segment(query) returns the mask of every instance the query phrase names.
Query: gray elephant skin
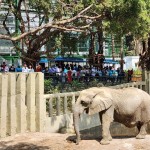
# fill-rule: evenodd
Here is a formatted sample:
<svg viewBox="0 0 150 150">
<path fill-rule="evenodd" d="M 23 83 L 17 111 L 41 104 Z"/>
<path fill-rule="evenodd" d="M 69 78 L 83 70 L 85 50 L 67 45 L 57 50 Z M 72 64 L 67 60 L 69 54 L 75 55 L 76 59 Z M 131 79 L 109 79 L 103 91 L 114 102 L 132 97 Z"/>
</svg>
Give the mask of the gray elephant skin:
<svg viewBox="0 0 150 150">
<path fill-rule="evenodd" d="M 137 139 L 141 139 L 145 138 L 146 132 L 146 126 L 150 119 L 150 95 L 144 91 L 137 88 L 133 88 L 115 89 L 104 87 L 96 88 L 98 87 L 94 87 L 81 91 L 79 96 L 73 108 L 73 115 L 74 127 L 77 138 L 76 140 L 76 144 L 79 144 L 80 138 L 79 127 L 79 123 L 80 115 L 84 112 L 85 112 L 90 115 L 97 113 L 99 113 L 100 120 L 102 127 L 102 140 L 99 142 L 102 144 L 109 144 L 112 139 L 111 135 L 109 130 L 111 122 L 115 121 L 123 124 L 127 127 L 131 128 L 136 126 L 137 127 L 139 132 L 137 136 L 136 137 Z"/>
</svg>

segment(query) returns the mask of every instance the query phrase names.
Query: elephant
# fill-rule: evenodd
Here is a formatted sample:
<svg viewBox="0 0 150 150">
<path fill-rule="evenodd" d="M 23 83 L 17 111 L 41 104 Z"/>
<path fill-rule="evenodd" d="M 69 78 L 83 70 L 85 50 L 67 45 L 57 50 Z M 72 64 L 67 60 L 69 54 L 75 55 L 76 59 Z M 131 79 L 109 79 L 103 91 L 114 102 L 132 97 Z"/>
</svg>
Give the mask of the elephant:
<svg viewBox="0 0 150 150">
<path fill-rule="evenodd" d="M 139 132 L 136 137 L 138 139 L 144 139 L 146 134 L 146 128 L 147 124 L 150 120 L 150 95 L 144 91 L 140 89 L 132 87 L 125 88 L 121 89 L 117 89 L 106 87 L 91 87 L 93 88 L 86 89 L 80 92 L 79 96 L 73 107 L 73 116 L 74 128 L 76 136 L 76 144 L 79 144 L 80 139 L 81 140 L 80 136 L 79 127 L 79 123 L 80 115 L 84 112 L 85 112 L 90 115 L 92 115 L 96 113 L 99 113 L 100 120 L 102 127 L 102 140 L 99 142 L 103 145 L 109 144 L 112 139 L 112 137 L 109 130 L 111 122 L 115 121 L 123 124 L 127 127 L 131 128 L 136 126 Z"/>
</svg>

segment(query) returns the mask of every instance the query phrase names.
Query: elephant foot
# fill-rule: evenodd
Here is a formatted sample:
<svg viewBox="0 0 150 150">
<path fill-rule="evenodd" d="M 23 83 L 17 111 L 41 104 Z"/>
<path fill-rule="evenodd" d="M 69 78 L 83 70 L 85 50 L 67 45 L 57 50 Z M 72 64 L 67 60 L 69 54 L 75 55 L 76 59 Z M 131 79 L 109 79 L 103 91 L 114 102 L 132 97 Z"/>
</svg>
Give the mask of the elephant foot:
<svg viewBox="0 0 150 150">
<path fill-rule="evenodd" d="M 77 138 L 76 141 L 76 145 L 79 145 L 79 143 L 81 140 L 81 138 Z"/>
<path fill-rule="evenodd" d="M 110 135 L 108 139 L 110 141 L 112 141 L 112 137 Z"/>
<path fill-rule="evenodd" d="M 100 144 L 105 145 L 106 145 L 110 144 L 109 140 L 104 140 L 103 138 L 100 142 Z"/>
<path fill-rule="evenodd" d="M 136 139 L 145 139 L 145 134 L 138 134 L 136 137 Z"/>
</svg>

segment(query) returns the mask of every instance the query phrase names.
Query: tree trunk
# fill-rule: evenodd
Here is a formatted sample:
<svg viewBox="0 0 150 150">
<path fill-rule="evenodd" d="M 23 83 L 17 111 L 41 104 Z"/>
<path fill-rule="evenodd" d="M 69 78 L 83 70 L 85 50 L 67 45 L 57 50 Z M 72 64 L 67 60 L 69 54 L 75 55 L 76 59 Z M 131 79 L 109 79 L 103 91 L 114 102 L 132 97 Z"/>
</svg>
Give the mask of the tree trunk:
<svg viewBox="0 0 150 150">
<path fill-rule="evenodd" d="M 42 53 L 43 52 L 40 53 L 36 50 L 32 49 L 28 49 L 27 52 L 22 51 L 21 57 L 24 64 L 25 63 L 28 65 L 26 66 L 32 65 L 32 66 L 35 70 L 37 62 L 41 61 L 40 60 L 40 56 Z"/>
<path fill-rule="evenodd" d="M 112 45 L 112 58 L 114 61 L 115 57 L 115 46 L 114 39 L 114 35 L 112 33 L 111 37 Z"/>
<path fill-rule="evenodd" d="M 148 55 L 147 58 L 148 56 L 146 63 L 146 67 L 149 72 L 150 70 L 150 32 L 149 34 L 148 43 L 148 47 L 147 52 L 148 50 Z"/>
<path fill-rule="evenodd" d="M 89 55 L 89 64 L 92 65 L 93 65 L 94 61 L 95 49 L 93 48 L 95 48 L 94 44 L 95 40 L 95 33 L 91 33 L 90 38 L 90 42 Z"/>
<path fill-rule="evenodd" d="M 123 41 L 123 37 L 121 37 L 121 42 L 120 55 L 120 67 L 122 71 L 123 69 L 123 62 L 124 64 L 123 55 L 123 46 L 124 48 Z"/>
<path fill-rule="evenodd" d="M 103 60 L 102 62 L 103 54 L 103 31 L 101 26 L 99 29 L 98 27 L 98 34 L 97 32 L 98 36 L 98 40 L 99 46 L 98 54 L 100 54 L 100 58 L 98 55 L 97 61 L 100 69 L 103 69 Z"/>
<path fill-rule="evenodd" d="M 140 55 L 139 64 L 142 68 L 143 69 L 147 69 L 145 70 L 150 71 L 150 32 L 149 35 L 148 40 L 147 47 L 145 41 L 143 41 L 143 51 Z"/>
<path fill-rule="evenodd" d="M 142 44 L 140 40 L 135 38 L 134 39 L 134 51 L 136 52 L 134 52 L 137 57 L 140 53 L 142 49 Z"/>
<path fill-rule="evenodd" d="M 98 40 L 99 46 L 98 54 L 103 54 L 103 34 L 102 27 L 98 29 L 98 34 L 97 32 L 98 36 Z"/>
</svg>

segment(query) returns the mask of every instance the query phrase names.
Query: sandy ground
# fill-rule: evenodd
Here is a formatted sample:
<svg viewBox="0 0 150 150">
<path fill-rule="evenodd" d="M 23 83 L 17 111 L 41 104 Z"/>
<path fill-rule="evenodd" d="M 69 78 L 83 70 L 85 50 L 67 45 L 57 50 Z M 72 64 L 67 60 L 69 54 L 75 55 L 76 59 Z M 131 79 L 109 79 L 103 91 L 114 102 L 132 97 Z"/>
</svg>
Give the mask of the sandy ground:
<svg viewBox="0 0 150 150">
<path fill-rule="evenodd" d="M 139 140 L 134 137 L 114 137 L 110 144 L 108 145 L 100 145 L 99 140 L 100 142 L 100 139 L 92 137 L 93 136 L 84 136 L 83 135 L 82 140 L 79 145 L 77 145 L 71 140 L 75 138 L 75 136 L 71 134 L 46 133 L 27 133 L 23 134 L 19 134 L 12 137 L 8 137 L 0 140 L 0 150 L 150 150 L 150 135 L 148 135 L 147 134 L 146 139 Z"/>
</svg>

